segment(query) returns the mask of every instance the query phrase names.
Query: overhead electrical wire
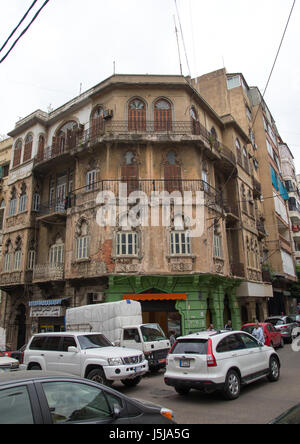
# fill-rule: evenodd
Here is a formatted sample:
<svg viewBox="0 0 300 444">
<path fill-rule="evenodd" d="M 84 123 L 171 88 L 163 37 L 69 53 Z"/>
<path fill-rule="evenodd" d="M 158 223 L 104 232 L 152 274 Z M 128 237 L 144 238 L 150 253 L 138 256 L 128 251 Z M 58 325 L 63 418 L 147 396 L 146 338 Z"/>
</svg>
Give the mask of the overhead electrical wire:
<svg viewBox="0 0 300 444">
<path fill-rule="evenodd" d="M 45 0 L 45 1 L 35 14 L 29 23 L 24 29 L 19 36 L 14 42 L 10 48 L 4 56 L 0 60 L 0 64 L 5 60 L 15 46 L 24 34 L 25 34 L 32 24 L 36 19 L 42 10 L 46 5 L 49 1 L 50 0 Z M 5 42 L 5 44 L 3 47 L 7 44 Z M 13 32 L 11 35 L 13 35 L 14 31 Z"/>
<path fill-rule="evenodd" d="M 13 30 L 0 49 L 0 53 L 2 51 L 7 44 L 8 42 L 20 26 L 23 22 L 33 7 L 34 7 L 38 0 L 34 0 L 30 7 L 28 8 L 26 12 L 23 16 L 21 20 L 20 20 L 18 24 Z"/>
</svg>

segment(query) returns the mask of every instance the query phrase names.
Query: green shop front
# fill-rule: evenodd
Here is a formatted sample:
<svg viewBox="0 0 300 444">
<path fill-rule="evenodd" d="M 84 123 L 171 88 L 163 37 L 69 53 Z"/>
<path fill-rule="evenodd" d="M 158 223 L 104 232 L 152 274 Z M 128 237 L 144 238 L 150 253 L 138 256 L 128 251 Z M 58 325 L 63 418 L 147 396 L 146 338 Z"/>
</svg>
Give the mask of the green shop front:
<svg viewBox="0 0 300 444">
<path fill-rule="evenodd" d="M 213 323 L 215 329 L 222 329 L 230 318 L 234 329 L 241 329 L 241 315 L 240 306 L 236 297 L 236 289 L 239 285 L 240 281 L 216 275 L 162 276 L 118 276 L 109 277 L 109 286 L 106 292 L 105 302 L 112 302 L 124 299 L 132 299 L 137 300 L 141 303 L 144 323 L 158 322 L 166 334 L 175 329 L 176 335 L 205 330 Z"/>
</svg>

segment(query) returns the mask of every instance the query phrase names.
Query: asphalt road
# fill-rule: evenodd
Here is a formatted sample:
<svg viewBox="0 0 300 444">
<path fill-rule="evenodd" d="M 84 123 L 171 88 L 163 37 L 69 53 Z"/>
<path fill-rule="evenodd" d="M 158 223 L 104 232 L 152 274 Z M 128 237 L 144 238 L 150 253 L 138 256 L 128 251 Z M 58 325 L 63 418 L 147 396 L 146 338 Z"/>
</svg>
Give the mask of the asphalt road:
<svg viewBox="0 0 300 444">
<path fill-rule="evenodd" d="M 300 352 L 293 352 L 290 344 L 286 344 L 284 348 L 278 351 L 282 364 L 280 381 L 271 384 L 266 378 L 243 388 L 240 397 L 234 401 L 225 401 L 220 393 L 216 393 L 209 395 L 193 390 L 185 397 L 178 395 L 173 388 L 165 385 L 162 372 L 145 376 L 139 385 L 134 388 L 128 388 L 119 383 L 114 384 L 114 388 L 133 398 L 147 400 L 159 405 L 170 408 L 174 411 L 177 424 L 266 424 L 294 405 L 300 403 Z"/>
</svg>

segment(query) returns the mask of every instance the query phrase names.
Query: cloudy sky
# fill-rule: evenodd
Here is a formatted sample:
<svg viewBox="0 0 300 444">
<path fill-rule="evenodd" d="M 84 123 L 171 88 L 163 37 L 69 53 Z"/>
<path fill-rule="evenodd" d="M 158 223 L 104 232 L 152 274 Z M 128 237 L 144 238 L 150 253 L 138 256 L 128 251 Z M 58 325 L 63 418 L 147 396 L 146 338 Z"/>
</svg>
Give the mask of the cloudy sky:
<svg viewBox="0 0 300 444">
<path fill-rule="evenodd" d="M 0 67 L 0 136 L 13 129 L 16 121 L 39 108 L 45 111 L 58 107 L 72 98 L 91 87 L 113 74 L 114 61 L 116 73 L 137 74 L 180 74 L 174 20 L 176 10 L 174 0 L 50 0 L 36 20 Z M 181 55 L 184 74 L 201 75 L 225 66 L 228 72 L 242 72 L 250 86 L 258 86 L 263 92 L 294 0 L 210 0 L 206 2 L 199 0 L 177 0 L 187 53 L 188 65 L 181 43 Z M 300 59 L 299 55 L 300 37 L 300 4 L 296 2 L 285 39 L 265 97 L 282 137 L 288 144 L 295 157 L 296 170 L 300 173 Z M 0 27 L 0 48 L 31 4 L 32 0 L 1 0 Z M 39 0 L 32 12 L 0 55 L 3 56 L 20 32 L 45 0 Z"/>
</svg>

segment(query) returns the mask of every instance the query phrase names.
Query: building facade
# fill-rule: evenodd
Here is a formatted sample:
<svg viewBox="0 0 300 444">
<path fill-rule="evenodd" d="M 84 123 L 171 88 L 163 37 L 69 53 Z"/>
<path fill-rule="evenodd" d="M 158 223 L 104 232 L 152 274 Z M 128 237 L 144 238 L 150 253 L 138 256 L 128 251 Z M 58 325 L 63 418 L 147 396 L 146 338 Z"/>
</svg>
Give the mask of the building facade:
<svg viewBox="0 0 300 444">
<path fill-rule="evenodd" d="M 253 176 L 253 182 L 256 193 L 255 202 L 258 217 L 257 226 L 260 238 L 260 248 L 263 279 L 272 283 L 273 293 L 266 298 L 267 304 L 267 309 L 270 314 L 283 313 L 289 313 L 296 301 L 290 298 L 291 294 L 290 287 L 297 281 L 288 210 L 289 195 L 282 174 L 280 155 L 280 146 L 282 142 L 273 117 L 258 88 L 249 86 L 241 73 L 228 74 L 225 69 L 204 75 L 195 80 L 195 85 L 203 96 L 220 115 L 230 113 L 250 137 L 252 149 L 247 154 L 255 172 Z M 258 288 L 248 287 L 248 291 L 243 292 L 245 297 L 252 299 L 262 295 Z"/>
<path fill-rule="evenodd" d="M 212 322 L 216 328 L 222 328 L 230 318 L 235 329 L 257 317 L 262 320 L 267 314 L 267 300 L 273 296 L 271 283 L 266 280 L 261 261 L 266 234 L 264 224 L 260 177 L 255 164 L 255 148 L 249 130 L 227 109 L 220 111 L 209 103 L 198 84 L 182 76 L 114 75 L 54 111 L 47 113 L 39 110 L 19 121 L 10 133 L 13 145 L 8 182 L 8 195 L 3 221 L 3 253 L 0 265 L 0 288 L 7 293 L 9 301 L 7 308 L 7 340 L 13 348 L 23 344 L 35 331 L 59 331 L 64 329 L 65 307 L 130 299 L 141 301 L 145 322 L 159 322 L 167 334 L 171 328 L 182 334 L 207 328 Z M 197 219 L 201 221 L 196 234 L 192 222 Z M 190 197 L 189 206 L 183 206 Z"/>
</svg>

